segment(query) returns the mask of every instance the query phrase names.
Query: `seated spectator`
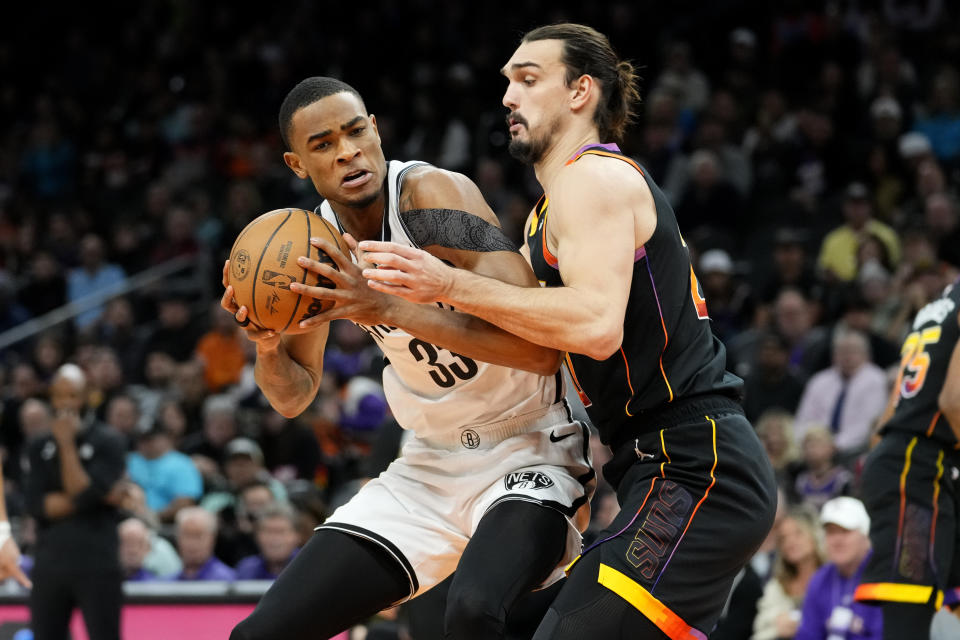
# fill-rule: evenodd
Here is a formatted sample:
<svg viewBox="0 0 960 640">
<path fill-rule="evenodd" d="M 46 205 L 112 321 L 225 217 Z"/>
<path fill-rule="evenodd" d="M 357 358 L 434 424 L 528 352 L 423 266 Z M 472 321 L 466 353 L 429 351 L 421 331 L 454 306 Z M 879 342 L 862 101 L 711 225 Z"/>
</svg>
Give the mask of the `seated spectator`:
<svg viewBox="0 0 960 640">
<path fill-rule="evenodd" d="M 139 406 L 137 402 L 132 396 L 125 394 L 117 394 L 107 402 L 105 412 L 105 420 L 106 424 L 122 435 L 129 451 L 134 450 L 140 433 L 139 428 L 141 417 Z"/>
<path fill-rule="evenodd" d="M 243 343 L 245 339 L 241 334 L 235 320 L 229 313 L 225 313 L 217 300 L 209 311 L 211 329 L 201 336 L 196 347 L 195 354 L 204 364 L 204 380 L 209 393 L 219 393 L 227 387 L 240 381 L 241 374 L 246 362 L 246 356 Z"/>
<path fill-rule="evenodd" d="M 795 479 L 800 467 L 799 458 L 793 435 L 793 416 L 788 413 L 774 409 L 764 413 L 756 423 L 757 434 L 769 458 L 774 471 L 778 486 L 785 494 L 789 502 L 797 502 L 794 498 Z"/>
<path fill-rule="evenodd" d="M 755 363 L 751 366 L 744 380 L 744 410 L 749 420 L 756 421 L 765 413 L 772 410 L 793 413 L 798 406 L 804 387 L 804 380 L 790 365 L 790 355 L 788 343 L 781 335 L 775 332 L 766 332 L 759 337 Z"/>
<path fill-rule="evenodd" d="M 819 569 L 810 580 L 802 611 L 800 626 L 795 636 L 796 640 L 879 640 L 883 637 L 882 626 L 882 614 L 880 608 L 853 601 L 853 595 L 871 552 L 869 534 L 870 520 L 863 503 L 854 498 L 843 496 L 827 501 L 821 512 L 821 522 L 824 528 L 824 545 L 828 563 Z"/>
<path fill-rule="evenodd" d="M 238 492 L 252 483 L 259 482 L 267 486 L 277 500 L 285 502 L 288 494 L 282 483 L 267 472 L 264 466 L 263 454 L 258 444 L 250 438 L 240 437 L 230 441 L 225 448 L 223 466 L 226 483 L 222 490 L 209 493 L 203 498 L 201 505 L 208 510 L 215 513 L 227 507 L 235 506 Z"/>
<path fill-rule="evenodd" d="M 796 496 L 801 503 L 817 513 L 826 502 L 835 497 L 850 494 L 854 475 L 843 466 L 836 464 L 835 457 L 836 452 L 831 434 L 825 428 L 816 427 L 808 430 L 804 436 L 802 446 L 805 469 L 797 475 L 795 486 Z"/>
<path fill-rule="evenodd" d="M 69 302 L 77 302 L 95 293 L 101 293 L 118 287 L 124 281 L 126 276 L 122 268 L 105 260 L 105 247 L 102 239 L 94 234 L 87 234 L 80 241 L 80 266 L 70 270 L 67 276 L 67 298 Z M 102 305 L 90 309 L 77 316 L 75 322 L 79 330 L 90 328 L 103 312 L 104 308 Z"/>
<path fill-rule="evenodd" d="M 235 399 L 223 394 L 206 397 L 202 404 L 202 430 L 186 435 L 181 441 L 180 450 L 189 456 L 203 477 L 207 490 L 218 485 L 220 473 L 220 464 L 225 460 L 224 449 L 228 443 L 237 436 L 236 412 L 238 408 Z"/>
<path fill-rule="evenodd" d="M 183 566 L 176 549 L 170 541 L 158 534 L 157 529 L 159 522 L 157 515 L 146 505 L 145 493 L 139 485 L 131 482 L 126 487 L 126 497 L 122 507 L 129 517 L 140 521 L 146 525 L 150 543 L 148 552 L 143 562 L 143 567 L 157 576 L 167 576 L 179 572 Z"/>
<path fill-rule="evenodd" d="M 849 184 L 844 194 L 843 211 L 846 223 L 830 232 L 822 242 L 818 265 L 828 278 L 842 282 L 852 281 L 857 273 L 857 251 L 863 237 L 867 234 L 877 236 L 884 245 L 891 262 L 895 266 L 900 262 L 901 246 L 896 232 L 887 225 L 873 218 L 873 206 L 870 192 L 864 184 L 857 182 Z"/>
<path fill-rule="evenodd" d="M 274 506 L 259 514 L 255 521 L 256 539 L 259 551 L 257 555 L 246 557 L 239 562 L 236 569 L 236 579 L 274 580 L 292 559 L 296 555 L 299 539 L 297 534 L 293 512 L 288 507 Z"/>
<path fill-rule="evenodd" d="M 883 411 L 887 401 L 887 381 L 884 371 L 870 361 L 869 341 L 862 333 L 850 330 L 834 332 L 832 366 L 815 374 L 807 383 L 796 414 L 796 436 L 801 440 L 812 425 L 825 425 L 834 436 L 837 449 L 844 456 L 854 456 L 865 448 L 874 423 Z"/>
<path fill-rule="evenodd" d="M 157 578 L 156 574 L 145 567 L 144 562 L 151 548 L 151 542 L 148 527 L 140 520 L 136 518 L 129 518 L 118 524 L 120 562 L 125 581 L 149 581 Z"/>
<path fill-rule="evenodd" d="M 319 446 L 312 432 L 303 426 L 302 422 L 296 419 L 288 419 L 277 412 L 271 411 L 263 414 L 260 441 L 264 455 L 264 464 L 271 474 L 286 483 L 298 478 L 313 481 L 321 462 Z"/>
<path fill-rule="evenodd" d="M 141 435 L 138 441 L 137 451 L 127 454 L 127 471 L 130 478 L 144 490 L 148 507 L 157 513 L 162 522 L 171 522 L 180 508 L 196 504 L 202 494 L 203 489 L 201 476 L 189 457 L 173 449 L 172 437 L 161 427 L 156 427 Z"/>
<path fill-rule="evenodd" d="M 176 542 L 183 564 L 183 570 L 174 576 L 173 580 L 184 581 L 232 580 L 236 577 L 234 570 L 216 558 L 213 554 L 217 531 L 217 521 L 214 515 L 200 507 L 185 507 L 176 514 Z"/>
<path fill-rule="evenodd" d="M 795 509 L 786 514 L 777 529 L 777 558 L 772 578 L 766 585 L 757 607 L 757 615 L 754 621 L 752 640 L 777 640 L 794 638 L 799 625 L 800 613 L 809 582 L 816 571 L 824 562 L 819 540 L 820 528 L 815 515 L 801 509 Z"/>
</svg>

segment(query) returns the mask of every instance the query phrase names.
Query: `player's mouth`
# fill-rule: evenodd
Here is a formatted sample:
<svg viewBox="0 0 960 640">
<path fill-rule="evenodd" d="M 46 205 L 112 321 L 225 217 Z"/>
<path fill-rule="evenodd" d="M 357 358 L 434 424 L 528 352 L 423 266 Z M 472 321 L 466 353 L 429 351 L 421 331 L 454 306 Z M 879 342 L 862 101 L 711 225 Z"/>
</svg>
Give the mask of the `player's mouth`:
<svg viewBox="0 0 960 640">
<path fill-rule="evenodd" d="M 514 113 L 510 113 L 506 118 L 510 134 L 514 135 L 518 134 L 521 128 L 527 126 L 526 120 L 521 115 Z"/>
<path fill-rule="evenodd" d="M 345 175 L 342 181 L 342 186 L 351 189 L 360 187 L 368 183 L 373 177 L 373 173 L 365 170 L 357 170 Z"/>
</svg>

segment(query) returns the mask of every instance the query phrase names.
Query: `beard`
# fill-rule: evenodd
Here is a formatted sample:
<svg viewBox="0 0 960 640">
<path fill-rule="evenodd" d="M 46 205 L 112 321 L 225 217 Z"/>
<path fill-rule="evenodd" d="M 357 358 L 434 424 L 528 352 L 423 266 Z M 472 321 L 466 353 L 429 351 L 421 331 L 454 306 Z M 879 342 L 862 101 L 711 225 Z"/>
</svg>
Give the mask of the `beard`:
<svg viewBox="0 0 960 640">
<path fill-rule="evenodd" d="M 544 133 L 539 135 L 530 129 L 526 121 L 521 119 L 529 134 L 529 139 L 525 141 L 517 137 L 511 138 L 508 147 L 509 154 L 514 158 L 527 164 L 535 164 L 542 160 L 551 143 L 550 132 L 557 130 L 559 126 L 559 118 L 557 117 L 538 129 Z"/>
</svg>

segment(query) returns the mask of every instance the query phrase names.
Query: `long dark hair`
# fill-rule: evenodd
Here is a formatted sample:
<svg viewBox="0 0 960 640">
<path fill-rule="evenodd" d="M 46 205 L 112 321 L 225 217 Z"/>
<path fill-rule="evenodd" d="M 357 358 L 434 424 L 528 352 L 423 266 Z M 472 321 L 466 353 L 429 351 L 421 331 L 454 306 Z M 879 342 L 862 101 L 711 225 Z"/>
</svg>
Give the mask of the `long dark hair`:
<svg viewBox="0 0 960 640">
<path fill-rule="evenodd" d="M 582 75 L 589 75 L 598 80 L 601 88 L 601 97 L 594 115 L 594 121 L 598 129 L 601 140 L 621 141 L 628 125 L 635 119 L 634 107 L 640 100 L 637 75 L 631 62 L 618 59 L 605 35 L 588 26 L 570 23 L 560 23 L 536 28 L 524 35 L 521 42 L 553 39 L 564 41 L 561 61 L 567 69 L 565 81 L 569 85 Z"/>
</svg>

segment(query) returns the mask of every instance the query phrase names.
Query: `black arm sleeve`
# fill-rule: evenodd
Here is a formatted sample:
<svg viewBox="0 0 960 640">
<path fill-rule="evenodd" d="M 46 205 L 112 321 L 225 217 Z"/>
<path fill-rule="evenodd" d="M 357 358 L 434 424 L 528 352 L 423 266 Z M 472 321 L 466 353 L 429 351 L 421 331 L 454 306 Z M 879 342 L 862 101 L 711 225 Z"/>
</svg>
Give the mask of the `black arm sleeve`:
<svg viewBox="0 0 960 640">
<path fill-rule="evenodd" d="M 449 209 L 417 209 L 399 213 L 400 219 L 409 237 L 420 247 L 436 245 L 454 249 L 481 252 L 505 251 L 518 252 L 517 245 L 509 240 L 502 230 L 480 217 L 465 211 Z"/>
<path fill-rule="evenodd" d="M 96 453 L 89 466 L 84 468 L 90 479 L 90 485 L 82 492 L 73 497 L 73 501 L 76 511 L 81 512 L 98 508 L 113 485 L 122 477 L 125 467 L 124 449 L 120 443 L 119 439 L 106 432 L 101 432 L 94 442 Z"/>
</svg>

